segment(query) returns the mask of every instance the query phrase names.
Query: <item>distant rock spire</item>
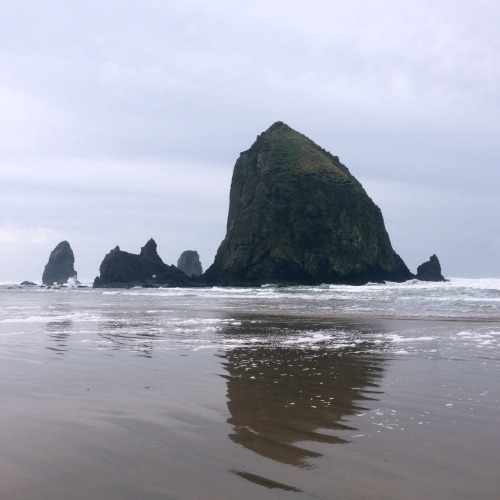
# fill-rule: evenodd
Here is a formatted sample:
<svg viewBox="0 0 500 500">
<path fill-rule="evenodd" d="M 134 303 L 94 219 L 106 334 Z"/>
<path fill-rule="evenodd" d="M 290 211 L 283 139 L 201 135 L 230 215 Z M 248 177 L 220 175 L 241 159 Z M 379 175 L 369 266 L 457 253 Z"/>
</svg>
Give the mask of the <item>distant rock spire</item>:
<svg viewBox="0 0 500 500">
<path fill-rule="evenodd" d="M 433 281 L 435 282 L 446 281 L 446 280 L 441 273 L 441 269 L 440 262 L 435 254 L 430 257 L 430 259 L 419 266 L 418 265 L 416 279 L 423 281 Z"/>
<path fill-rule="evenodd" d="M 140 256 L 151 261 L 160 264 L 164 264 L 157 252 L 157 245 L 154 239 L 150 238 L 146 244 L 141 248 Z"/>
<path fill-rule="evenodd" d="M 75 260 L 73 252 L 70 245 L 67 241 L 61 241 L 54 249 L 49 256 L 49 260 L 43 272 L 42 281 L 44 285 L 51 285 L 55 283 L 60 284 L 67 283 L 70 278 L 77 279 L 77 273 L 74 268 L 74 264 Z"/>
<path fill-rule="evenodd" d="M 183 271 L 187 276 L 191 277 L 195 276 L 199 276 L 203 273 L 202 266 L 200 261 L 198 252 L 191 250 L 187 250 L 182 253 L 177 262 L 177 268 Z"/>
</svg>

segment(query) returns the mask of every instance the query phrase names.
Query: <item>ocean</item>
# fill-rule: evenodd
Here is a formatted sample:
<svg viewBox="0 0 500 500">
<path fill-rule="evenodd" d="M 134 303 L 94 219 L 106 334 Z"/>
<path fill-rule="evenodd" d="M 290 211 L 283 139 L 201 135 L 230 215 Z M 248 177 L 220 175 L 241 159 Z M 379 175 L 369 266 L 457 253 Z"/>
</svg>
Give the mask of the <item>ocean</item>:
<svg viewBox="0 0 500 500">
<path fill-rule="evenodd" d="M 2 409 L 0 413 L 0 497 L 12 499 L 123 498 L 137 499 L 364 498 L 498 498 L 500 443 L 500 279 L 453 279 L 444 283 L 410 282 L 348 286 L 230 288 L 142 289 L 42 288 L 0 284 L 0 368 Z"/>
</svg>

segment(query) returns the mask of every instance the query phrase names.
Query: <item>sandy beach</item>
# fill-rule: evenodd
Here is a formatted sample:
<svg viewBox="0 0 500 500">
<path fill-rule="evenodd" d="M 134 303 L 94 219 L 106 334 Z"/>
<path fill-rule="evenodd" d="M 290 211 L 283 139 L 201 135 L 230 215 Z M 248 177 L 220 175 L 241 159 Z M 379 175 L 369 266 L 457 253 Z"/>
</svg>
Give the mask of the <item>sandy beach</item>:
<svg viewBox="0 0 500 500">
<path fill-rule="evenodd" d="M 79 329 L 60 319 L 46 324 L 29 348 L 14 343 L 1 351 L 0 482 L 3 499 L 102 499 L 285 498 L 434 498 L 495 498 L 498 494 L 499 358 L 489 352 L 472 355 L 467 343 L 458 344 L 446 339 L 449 332 L 471 331 L 471 322 L 382 319 L 325 315 L 320 318 L 220 310 L 211 316 L 230 317 L 215 334 L 223 348 L 155 349 L 154 337 L 143 334 L 141 349 L 132 349 L 131 339 L 112 330 L 109 322 L 100 327 L 101 348 L 91 348 Z M 287 329 L 300 332 L 276 348 L 254 342 L 252 347 L 237 345 L 237 338 L 273 336 Z M 303 345 L 302 332 L 312 332 L 316 341 L 332 330 L 339 338 L 356 330 L 359 340 L 347 338 L 337 348 L 324 348 L 320 341 Z M 399 331 L 401 349 L 383 350 L 377 338 L 394 336 Z M 498 330 L 498 323 L 482 323 L 477 328 Z M 418 343 L 427 345 L 425 349 L 408 349 Z M 405 342 L 400 332 L 410 332 Z"/>
</svg>

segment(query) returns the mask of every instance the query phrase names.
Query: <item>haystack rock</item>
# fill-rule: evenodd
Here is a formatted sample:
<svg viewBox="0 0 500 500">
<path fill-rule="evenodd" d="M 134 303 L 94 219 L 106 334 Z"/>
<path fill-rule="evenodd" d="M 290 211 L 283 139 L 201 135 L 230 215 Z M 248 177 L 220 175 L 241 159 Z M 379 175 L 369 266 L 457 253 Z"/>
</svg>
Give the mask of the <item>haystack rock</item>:
<svg viewBox="0 0 500 500">
<path fill-rule="evenodd" d="M 177 262 L 177 268 L 184 272 L 187 276 L 191 277 L 195 276 L 199 276 L 203 273 L 202 266 L 200 261 L 198 252 L 191 250 L 187 250 L 182 253 Z"/>
<path fill-rule="evenodd" d="M 43 272 L 42 281 L 44 285 L 63 284 L 67 283 L 70 278 L 77 279 L 77 273 L 74 268 L 74 264 L 75 260 L 74 255 L 69 243 L 66 241 L 61 241 L 54 249 L 49 256 L 49 260 Z"/>
<path fill-rule="evenodd" d="M 419 266 L 418 266 L 417 270 L 416 279 L 423 281 L 433 281 L 435 282 L 446 281 L 442 274 L 440 263 L 436 255 L 435 254 L 430 257 L 430 259 Z"/>
<path fill-rule="evenodd" d="M 187 286 L 191 283 L 188 277 L 181 271 L 174 266 L 165 264 L 157 253 L 157 243 L 151 238 L 141 250 L 140 254 L 133 254 L 123 251 L 117 246 L 106 255 L 100 266 L 100 276 L 95 278 L 93 288 L 119 288 L 137 286 L 151 287 L 166 286 Z"/>
<path fill-rule="evenodd" d="M 366 193 L 362 186 L 339 160 L 306 137 L 280 121 L 259 136 L 250 149 L 240 154 L 233 171 L 226 235 L 219 248 L 213 264 L 203 276 L 208 284 L 237 285 L 258 285 L 267 283 L 290 284 L 311 284 L 332 283 L 361 284 L 369 282 L 404 281 L 414 277 L 393 249 L 380 210 Z"/>
</svg>

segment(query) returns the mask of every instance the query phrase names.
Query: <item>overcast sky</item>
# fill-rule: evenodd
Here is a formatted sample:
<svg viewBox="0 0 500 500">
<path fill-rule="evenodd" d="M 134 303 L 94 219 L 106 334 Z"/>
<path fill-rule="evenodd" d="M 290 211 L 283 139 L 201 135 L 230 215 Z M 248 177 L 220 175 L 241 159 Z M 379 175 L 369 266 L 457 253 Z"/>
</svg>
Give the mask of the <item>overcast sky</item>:
<svg viewBox="0 0 500 500">
<path fill-rule="evenodd" d="M 155 238 L 160 255 L 167 264 L 175 263 L 183 249 L 199 250 L 204 270 L 211 264 L 225 233 L 232 168 L 240 152 L 249 148 L 258 134 L 280 119 L 341 159 L 381 208 L 393 246 L 412 271 L 436 252 L 446 277 L 500 277 L 500 4 L 497 0 L 343 1 L 256 0 L 248 1 L 80 0 L 1 0 L 0 11 L 0 281 L 40 280 L 51 250 L 62 240 L 68 240 L 74 250 L 79 278 L 94 279 L 105 254 L 114 246 L 136 254 L 151 236 Z"/>
</svg>

